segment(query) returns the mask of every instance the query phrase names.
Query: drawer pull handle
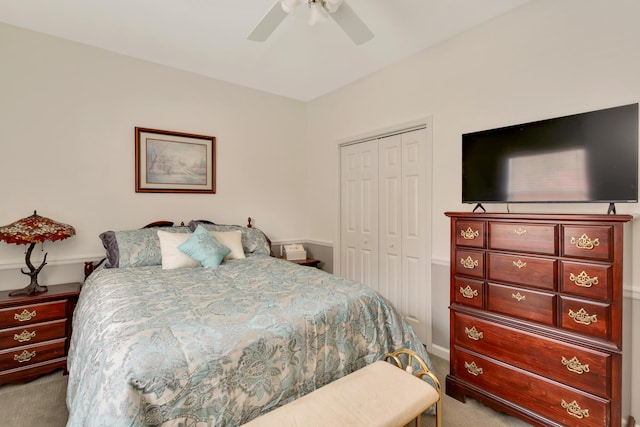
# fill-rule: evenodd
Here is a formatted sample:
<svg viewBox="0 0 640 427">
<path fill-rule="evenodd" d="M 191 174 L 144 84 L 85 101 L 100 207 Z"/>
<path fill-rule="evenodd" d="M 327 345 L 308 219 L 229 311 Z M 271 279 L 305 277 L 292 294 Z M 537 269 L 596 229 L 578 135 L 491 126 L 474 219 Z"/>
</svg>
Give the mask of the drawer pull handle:
<svg viewBox="0 0 640 427">
<path fill-rule="evenodd" d="M 483 369 L 479 367 L 473 362 L 469 363 L 465 361 L 464 365 L 467 370 L 471 375 L 478 376 L 482 374 L 483 374 Z"/>
<path fill-rule="evenodd" d="M 483 332 L 478 332 L 474 325 L 470 330 L 466 326 L 465 328 L 465 332 L 468 337 L 469 338 L 473 340 L 477 341 L 483 338 Z"/>
<path fill-rule="evenodd" d="M 565 410 L 566 408 L 567 413 L 577 418 L 581 419 L 589 417 L 589 409 L 582 409 L 575 400 L 568 404 L 563 398 L 561 405 Z"/>
<path fill-rule="evenodd" d="M 36 317 L 36 310 L 30 312 L 26 309 L 24 309 L 22 313 L 18 314 L 18 313 L 14 314 L 14 320 L 17 320 L 21 322 L 28 321 Z"/>
<path fill-rule="evenodd" d="M 28 362 L 29 361 L 36 356 L 36 352 L 35 351 L 31 352 L 25 350 L 20 354 L 15 354 L 13 358 L 15 362 L 16 361 L 20 363 Z"/>
<path fill-rule="evenodd" d="M 469 285 L 465 288 L 460 287 L 460 293 L 461 293 L 463 297 L 471 299 L 477 296 L 478 296 L 478 291 L 473 289 Z"/>
<path fill-rule="evenodd" d="M 571 236 L 571 244 L 575 245 L 579 249 L 591 250 L 600 245 L 599 238 L 591 240 L 585 233 L 580 238 L 576 239 L 575 237 Z"/>
<path fill-rule="evenodd" d="M 588 325 L 592 323 L 597 323 L 597 315 L 589 315 L 587 311 L 582 307 L 577 313 L 570 309 L 568 313 L 569 317 L 573 319 L 577 323 Z"/>
<path fill-rule="evenodd" d="M 519 228 L 513 230 L 516 235 L 520 236 L 526 233 L 527 231 L 527 230 L 520 227 L 517 227 Z"/>
<path fill-rule="evenodd" d="M 581 364 L 578 358 L 574 356 L 573 358 L 569 360 L 562 356 L 562 364 L 570 371 L 578 374 L 582 374 L 586 372 L 590 372 L 589 364 Z"/>
<path fill-rule="evenodd" d="M 513 261 L 513 265 L 517 267 L 519 269 L 521 269 L 527 266 L 526 262 L 523 262 L 520 260 L 516 261 Z"/>
<path fill-rule="evenodd" d="M 512 294 L 512 298 L 516 299 L 519 303 L 520 302 L 526 299 L 526 297 L 525 295 L 521 295 L 519 291 L 517 294 Z"/>
<path fill-rule="evenodd" d="M 479 265 L 478 260 L 473 260 L 469 255 L 466 259 L 462 258 L 461 257 L 460 262 L 464 268 L 471 269 L 473 269 Z"/>
<path fill-rule="evenodd" d="M 594 278 L 589 277 L 585 271 L 583 271 L 578 275 L 570 274 L 570 280 L 578 286 L 588 288 L 598 284 L 599 280 L 597 276 L 593 277 Z"/>
<path fill-rule="evenodd" d="M 14 340 L 20 342 L 27 342 L 29 341 L 36 336 L 36 331 L 30 332 L 28 330 L 24 330 L 21 334 L 14 334 Z"/>
<path fill-rule="evenodd" d="M 473 230 L 470 226 L 467 230 L 460 230 L 460 234 L 463 239 L 468 240 L 473 240 L 479 236 L 479 232 L 477 230 Z"/>
</svg>

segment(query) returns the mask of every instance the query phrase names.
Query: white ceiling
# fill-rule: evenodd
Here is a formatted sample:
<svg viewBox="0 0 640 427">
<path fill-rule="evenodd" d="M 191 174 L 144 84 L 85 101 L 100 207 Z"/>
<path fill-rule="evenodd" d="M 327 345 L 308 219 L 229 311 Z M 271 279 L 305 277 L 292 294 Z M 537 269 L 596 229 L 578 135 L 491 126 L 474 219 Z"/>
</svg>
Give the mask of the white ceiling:
<svg viewBox="0 0 640 427">
<path fill-rule="evenodd" d="M 308 101 L 356 80 L 523 4 L 529 0 L 346 0 L 352 8 L 375 34 L 373 39 L 359 46 L 355 45 L 333 20 L 313 26 L 308 25 L 309 9 L 305 6 L 299 7 L 281 23 L 266 42 L 251 42 L 245 38 L 255 25 L 272 6 L 276 0 L 0 0 L 0 22 L 48 34 L 218 79 L 304 101 Z"/>
</svg>

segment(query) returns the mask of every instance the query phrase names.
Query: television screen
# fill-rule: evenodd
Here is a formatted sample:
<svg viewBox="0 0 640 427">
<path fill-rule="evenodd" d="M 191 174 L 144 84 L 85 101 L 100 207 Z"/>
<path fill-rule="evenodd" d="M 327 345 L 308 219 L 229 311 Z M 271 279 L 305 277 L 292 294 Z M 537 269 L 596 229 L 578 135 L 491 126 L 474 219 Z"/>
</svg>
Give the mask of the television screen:
<svg viewBox="0 0 640 427">
<path fill-rule="evenodd" d="M 638 103 L 629 105 L 517 125 L 470 133 L 462 134 L 462 202 L 469 203 L 610 202 L 638 202 Z"/>
</svg>

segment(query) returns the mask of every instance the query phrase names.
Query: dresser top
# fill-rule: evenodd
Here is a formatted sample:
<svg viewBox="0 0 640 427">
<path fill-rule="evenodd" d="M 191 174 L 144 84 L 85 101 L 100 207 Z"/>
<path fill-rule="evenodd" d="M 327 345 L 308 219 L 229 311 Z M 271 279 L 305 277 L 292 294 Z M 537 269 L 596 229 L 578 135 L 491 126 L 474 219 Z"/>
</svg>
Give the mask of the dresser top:
<svg viewBox="0 0 640 427">
<path fill-rule="evenodd" d="M 13 291 L 13 290 L 0 291 L 0 306 L 5 307 L 16 305 L 36 303 L 44 302 L 50 300 L 64 298 L 78 294 L 81 287 L 81 283 L 76 282 L 72 283 L 52 285 L 47 285 L 48 291 L 29 296 L 27 295 L 9 296 L 9 293 Z"/>
<path fill-rule="evenodd" d="M 535 221 L 552 221 L 556 222 L 571 221 L 621 222 L 627 222 L 633 219 L 632 215 L 616 214 L 553 214 L 531 213 L 488 213 L 458 212 L 444 212 L 447 217 L 457 217 L 498 220 L 516 220 L 520 221 L 524 220 Z"/>
</svg>

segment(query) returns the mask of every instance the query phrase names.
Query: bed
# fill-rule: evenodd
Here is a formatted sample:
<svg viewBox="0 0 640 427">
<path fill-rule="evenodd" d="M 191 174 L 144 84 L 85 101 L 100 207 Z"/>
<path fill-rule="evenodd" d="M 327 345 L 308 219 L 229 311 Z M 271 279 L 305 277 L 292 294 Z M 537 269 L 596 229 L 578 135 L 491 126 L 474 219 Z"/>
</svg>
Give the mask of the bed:
<svg viewBox="0 0 640 427">
<path fill-rule="evenodd" d="M 74 315 L 68 362 L 69 375 L 67 401 L 69 412 L 68 426 L 159 426 L 168 427 L 237 426 L 382 358 L 386 354 L 400 348 L 410 348 L 430 364 L 422 343 L 389 303 L 370 288 L 316 269 L 302 266 L 271 256 L 270 242 L 259 229 L 237 226 L 220 226 L 191 221 L 190 226 L 126 231 L 101 234 L 109 260 L 89 275 L 83 286 Z M 201 264 L 168 268 L 167 234 L 175 233 L 169 240 L 193 238 L 203 229 L 211 234 L 236 232 L 240 234 L 242 256 L 229 252 L 218 266 L 205 268 Z"/>
</svg>

